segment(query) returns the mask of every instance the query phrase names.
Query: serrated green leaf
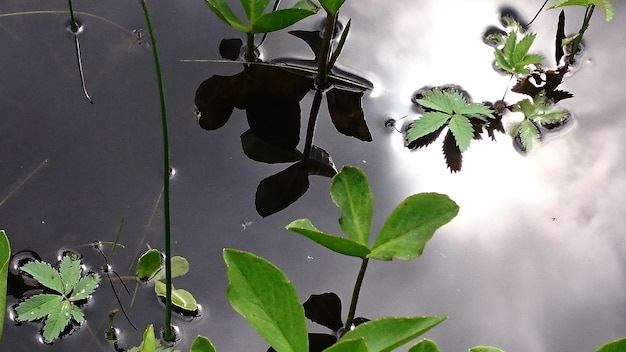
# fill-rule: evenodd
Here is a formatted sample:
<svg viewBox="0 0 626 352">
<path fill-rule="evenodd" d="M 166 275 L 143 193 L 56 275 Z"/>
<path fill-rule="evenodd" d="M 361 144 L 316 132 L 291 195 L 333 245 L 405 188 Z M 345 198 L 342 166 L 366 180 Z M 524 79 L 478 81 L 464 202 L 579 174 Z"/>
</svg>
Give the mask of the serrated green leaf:
<svg viewBox="0 0 626 352">
<path fill-rule="evenodd" d="M 46 342 L 51 342 L 55 339 L 59 337 L 61 333 L 69 323 L 72 317 L 71 306 L 70 302 L 66 301 L 62 301 L 59 305 L 55 306 L 49 313 L 44 323 L 43 332 L 43 337 Z"/>
<path fill-rule="evenodd" d="M 487 121 L 487 118 L 495 119 L 495 116 L 493 114 L 493 110 L 486 106 L 482 104 L 478 103 L 470 103 L 472 104 L 467 104 L 455 111 L 457 114 L 461 114 L 466 116 L 471 117 L 477 118 L 484 121 Z"/>
<path fill-rule="evenodd" d="M 350 256 L 365 258 L 370 252 L 368 247 L 352 240 L 321 232 L 316 228 L 312 224 L 309 219 L 298 219 L 286 226 L 287 229 L 306 237 L 323 246 L 338 253 Z"/>
<path fill-rule="evenodd" d="M 449 96 L 446 96 L 445 92 L 438 88 L 434 88 L 424 93 L 423 98 L 415 100 L 418 104 L 424 107 L 443 112 L 449 115 L 454 112 L 454 107 Z"/>
<path fill-rule="evenodd" d="M 216 350 L 214 346 L 210 340 L 207 337 L 199 335 L 194 339 L 190 347 L 190 352 L 216 352 Z"/>
<path fill-rule="evenodd" d="M 518 66 L 525 66 L 533 64 L 537 64 L 541 63 L 544 59 L 545 58 L 541 55 L 537 54 L 529 54 L 524 57 L 518 62 L 515 64 Z"/>
<path fill-rule="evenodd" d="M 453 134 L 457 145 L 461 152 L 465 152 L 468 148 L 472 140 L 474 131 L 470 122 L 469 119 L 462 115 L 454 115 L 450 120 L 449 127 Z"/>
<path fill-rule="evenodd" d="M 190 312 L 194 312 L 198 310 L 197 302 L 191 293 L 183 289 L 177 289 L 172 286 L 172 304 L 180 308 Z M 155 281 L 155 293 L 160 297 L 166 297 L 166 284 L 160 281 Z"/>
<path fill-rule="evenodd" d="M 435 193 L 420 193 L 407 198 L 397 206 L 384 223 L 368 257 L 381 260 L 390 260 L 394 258 L 406 260 L 414 258 L 421 254 L 427 242 L 438 228 L 446 224 L 458 214 L 459 206 L 446 195 Z"/>
<path fill-rule="evenodd" d="M 303 308 L 300 302 L 297 292 L 285 274 L 268 261 L 252 254 L 231 249 L 224 249 L 224 259 L 226 263 L 229 281 L 227 296 L 233 308 L 246 319 L 271 346 L 278 351 L 285 352 L 297 352 L 308 351 L 308 337 Z"/>
<path fill-rule="evenodd" d="M 225 0 L 205 0 L 205 2 L 217 17 L 228 24 L 235 29 L 239 31 L 244 33 L 248 31 L 248 27 L 241 22 L 233 12 L 228 5 Z"/>
<path fill-rule="evenodd" d="M 515 51 L 515 47 L 517 43 L 517 32 L 518 31 L 514 30 L 509 33 L 509 34 L 506 41 L 502 51 L 507 60 L 510 61 Z"/>
<path fill-rule="evenodd" d="M 375 352 L 390 351 L 406 343 L 423 334 L 446 319 L 446 316 L 427 316 L 423 317 L 392 317 L 373 320 L 359 325 L 352 330 L 347 332 L 342 338 L 347 340 L 351 339 L 364 338 L 368 348 L 369 352 Z"/>
<path fill-rule="evenodd" d="M 364 339 L 360 338 L 358 339 L 354 339 L 346 340 L 342 339 L 330 347 L 324 350 L 324 352 L 368 352 L 368 349 Z"/>
<path fill-rule="evenodd" d="M 521 124 L 519 130 L 520 139 L 524 147 L 527 151 L 531 151 L 539 140 L 539 132 L 534 124 L 529 119 L 525 119 Z"/>
<path fill-rule="evenodd" d="M 80 308 L 75 305 L 71 304 L 71 313 L 72 317 L 78 324 L 82 324 L 84 322 L 85 318 L 84 319 L 84 314 Z"/>
<path fill-rule="evenodd" d="M 529 33 L 526 35 L 524 35 L 517 45 L 515 45 L 513 52 L 511 56 L 511 61 L 516 62 L 520 62 L 527 54 L 531 46 L 535 39 L 536 35 L 535 33 Z"/>
<path fill-rule="evenodd" d="M 469 352 L 504 352 L 504 351 L 498 348 L 489 346 L 477 346 L 475 347 L 471 348 L 470 347 Z"/>
<path fill-rule="evenodd" d="M 136 269 L 136 274 L 140 280 L 146 280 L 154 276 L 157 272 L 162 266 L 162 256 L 160 252 L 156 249 L 149 249 L 139 258 Z"/>
<path fill-rule="evenodd" d="M 494 56 L 496 60 L 496 64 L 499 68 L 508 73 L 511 73 L 513 70 L 513 66 L 511 66 L 505 57 L 503 53 L 499 49 L 495 49 L 494 52 Z"/>
<path fill-rule="evenodd" d="M 66 295 L 70 293 L 77 283 L 81 275 L 81 264 L 80 260 L 74 259 L 67 255 L 63 257 L 59 266 L 59 274 L 61 278 L 63 285 L 63 294 Z"/>
<path fill-rule="evenodd" d="M 446 123 L 449 119 L 451 115 L 437 111 L 432 112 L 428 112 L 424 113 L 420 119 L 413 121 L 409 128 L 407 132 L 407 140 L 411 142 L 419 138 L 427 135 L 437 130 Z"/>
<path fill-rule="evenodd" d="M 368 247 L 371 221 L 373 212 L 373 198 L 367 177 L 361 170 L 355 167 L 345 166 L 338 174 L 333 177 L 330 188 L 330 194 L 333 201 L 342 211 L 339 221 L 340 227 L 350 240 Z"/>
<path fill-rule="evenodd" d="M 0 229 L 0 308 L 6 307 L 7 278 L 8 272 L 8 268 L 11 255 L 10 243 L 5 231 Z M 1 338 L 4 326 L 5 316 L 6 309 L 0 309 L 0 338 Z"/>
<path fill-rule="evenodd" d="M 316 13 L 310 10 L 294 8 L 290 8 L 288 9 L 282 9 L 265 14 L 257 19 L 253 22 L 251 22 L 252 33 L 264 33 L 276 31 L 284 29 L 305 18 Z"/>
<path fill-rule="evenodd" d="M 608 343 L 602 346 L 598 349 L 597 348 L 596 352 L 621 352 L 626 351 L 626 337 L 619 339 Z"/>
<path fill-rule="evenodd" d="M 90 273 L 79 280 L 71 294 L 69 298 L 70 301 L 77 301 L 88 298 L 95 290 L 98 287 L 101 280 L 100 275 L 96 273 Z"/>
<path fill-rule="evenodd" d="M 39 294 L 28 298 L 19 304 L 15 309 L 17 314 L 17 318 L 21 321 L 33 321 L 44 317 L 49 314 L 52 310 L 60 304 L 63 300 L 62 296 L 55 294 Z"/>
<path fill-rule="evenodd" d="M 22 270 L 33 276 L 33 278 L 44 286 L 53 290 L 60 293 L 63 293 L 63 283 L 60 276 L 58 271 L 52 267 L 49 263 L 36 260 L 35 261 L 31 261 L 25 264 L 21 268 Z"/>
</svg>

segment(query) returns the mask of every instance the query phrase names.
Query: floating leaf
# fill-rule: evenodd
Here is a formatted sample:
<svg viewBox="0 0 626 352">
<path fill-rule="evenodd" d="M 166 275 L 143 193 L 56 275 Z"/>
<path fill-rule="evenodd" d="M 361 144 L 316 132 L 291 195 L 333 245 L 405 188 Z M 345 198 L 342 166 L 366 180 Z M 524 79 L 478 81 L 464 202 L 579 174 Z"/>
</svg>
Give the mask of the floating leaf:
<svg viewBox="0 0 626 352">
<path fill-rule="evenodd" d="M 33 276 L 33 278 L 44 286 L 53 290 L 59 293 L 64 293 L 64 287 L 63 282 L 58 271 L 55 269 L 48 263 L 36 260 L 26 263 L 20 268 L 25 272 Z"/>
<path fill-rule="evenodd" d="M 541 63 L 543 59 L 542 55 L 528 54 L 536 35 L 535 33 L 528 33 L 522 34 L 518 24 L 516 26 L 512 26 L 503 47 L 494 49 L 494 54 L 497 66 L 507 73 L 512 75 L 529 73 L 527 66 Z M 510 17 L 508 21 L 513 21 Z M 517 40 L 520 35 L 521 39 Z"/>
<path fill-rule="evenodd" d="M 63 298 L 62 296 L 55 294 L 37 294 L 39 295 L 32 296 L 20 303 L 15 309 L 17 314 L 17 318 L 22 321 L 32 321 L 43 318 L 62 302 Z"/>
<path fill-rule="evenodd" d="M 299 300 L 296 290 L 283 272 L 266 260 L 249 253 L 230 249 L 224 249 L 224 257 L 227 267 L 229 282 L 227 296 L 233 308 L 247 320 L 268 343 L 278 351 L 285 352 L 297 352 L 308 351 L 308 336 L 304 316 L 304 310 Z"/>
<path fill-rule="evenodd" d="M 182 276 L 189 272 L 189 263 L 184 257 L 180 256 L 173 256 L 171 259 L 171 277 L 173 278 Z M 165 280 L 166 277 L 164 264 L 163 262 L 161 269 L 150 279 L 153 280 Z"/>
<path fill-rule="evenodd" d="M 87 275 L 79 279 L 79 280 L 73 288 L 72 294 L 69 298 L 70 301 L 77 301 L 85 299 L 89 297 L 95 290 L 99 286 L 101 279 L 99 274 L 95 273 L 91 273 Z"/>
<path fill-rule="evenodd" d="M 410 347 L 407 351 L 408 352 L 440 352 L 440 351 L 437 344 L 433 340 L 427 339 L 425 339 Z"/>
<path fill-rule="evenodd" d="M 210 340 L 206 337 L 200 335 L 195 338 L 190 347 L 190 352 L 216 352 L 216 350 L 214 346 Z"/>
<path fill-rule="evenodd" d="M 72 260 L 71 257 L 67 255 L 63 257 L 59 266 L 59 272 L 63 285 L 63 289 L 62 293 L 66 295 L 70 293 L 72 289 L 76 286 L 81 275 L 81 265 L 80 261 L 76 260 Z"/>
<path fill-rule="evenodd" d="M 198 309 L 197 303 L 195 299 L 191 293 L 183 289 L 175 289 L 172 285 L 172 304 L 188 312 L 196 312 Z M 155 292 L 157 296 L 165 298 L 166 294 L 166 284 L 160 281 L 155 281 Z"/>
<path fill-rule="evenodd" d="M 314 227 L 309 219 L 301 219 L 291 222 L 286 228 L 291 231 L 295 232 L 308 238 L 329 249 L 341 254 L 362 258 L 367 257 L 370 252 L 368 247 L 352 240 L 330 234 L 323 233 Z"/>
<path fill-rule="evenodd" d="M 446 316 L 427 316 L 423 317 L 392 317 L 373 320 L 360 325 L 349 331 L 343 336 L 341 340 L 348 340 L 361 338 L 365 339 L 369 352 L 390 351 L 410 341 L 423 334 L 446 319 Z"/>
<path fill-rule="evenodd" d="M 435 193 L 420 193 L 407 198 L 398 205 L 387 219 L 379 233 L 368 257 L 381 260 L 390 260 L 394 258 L 405 260 L 420 256 L 427 242 L 438 228 L 446 224 L 458 214 L 459 206 L 446 195 Z"/>
<path fill-rule="evenodd" d="M 365 246 L 368 246 L 373 209 L 373 197 L 369 185 L 367 177 L 361 170 L 355 167 L 345 166 L 333 179 L 330 188 L 330 194 L 333 201 L 341 210 L 342 214 L 339 220 L 340 227 L 347 235 L 349 239 Z"/>
<path fill-rule="evenodd" d="M 149 249 L 139 258 L 136 269 L 136 273 L 139 279 L 143 280 L 147 280 L 154 276 L 157 272 L 162 267 L 163 261 L 161 253 L 156 249 Z"/>
</svg>

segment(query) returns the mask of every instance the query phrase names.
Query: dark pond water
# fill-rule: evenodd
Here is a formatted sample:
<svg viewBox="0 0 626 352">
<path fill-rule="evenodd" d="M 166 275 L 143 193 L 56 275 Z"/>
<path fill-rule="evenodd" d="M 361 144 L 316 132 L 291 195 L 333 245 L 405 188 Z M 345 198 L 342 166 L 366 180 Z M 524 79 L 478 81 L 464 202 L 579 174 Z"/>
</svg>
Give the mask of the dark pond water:
<svg viewBox="0 0 626 352">
<path fill-rule="evenodd" d="M 378 228 L 397 203 L 412 193 L 433 191 L 446 193 L 462 207 L 459 216 L 437 233 L 420 258 L 409 262 L 376 262 L 369 265 L 357 314 L 372 318 L 391 315 L 448 315 L 449 319 L 425 335 L 437 341 L 442 351 L 462 351 L 479 344 L 498 346 L 507 351 L 589 351 L 626 334 L 626 239 L 623 227 L 626 210 L 626 163 L 621 146 L 626 137 L 626 109 L 623 105 L 626 75 L 625 3 L 615 0 L 615 20 L 606 24 L 600 14 L 594 16 L 576 72 L 563 85 L 576 96 L 562 104 L 573 113 L 574 122 L 527 157 L 516 152 L 508 136 L 498 134 L 496 142 L 474 142 L 464 158 L 462 172 L 450 174 L 437 144 L 414 153 L 404 148 L 402 136 L 383 124 L 390 117 L 403 121 L 418 118 L 409 98 L 415 90 L 428 85 L 459 84 L 478 101 L 499 99 L 509 83 L 491 69 L 492 49 L 480 41 L 486 27 L 498 24 L 499 8 L 514 1 L 348 1 L 340 19 L 353 18 L 352 31 L 338 64 L 371 80 L 375 86 L 362 103 L 374 142 L 366 143 L 337 133 L 323 105 L 314 142 L 331 154 L 336 166 L 359 165 L 369 176 L 375 200 L 374 228 Z M 0 66 L 3 72 L 0 87 L 0 226 L 9 234 L 13 251 L 32 250 L 48 261 L 55 261 L 62 249 L 79 251 L 92 271 L 104 264 L 101 255 L 86 245 L 95 240 L 113 241 L 121 219 L 125 218 L 121 241 L 126 247 L 115 251 L 111 265 L 121 275 L 132 275 L 137 257 L 149 246 L 162 249 L 161 180 L 161 128 L 157 87 L 147 37 L 139 43 L 133 29 L 147 33 L 139 2 L 80 1 L 74 9 L 92 14 L 78 16 L 85 26 L 80 39 L 86 84 L 94 105 L 85 99 L 80 85 L 72 36 L 64 28 L 69 15 L 53 13 L 0 17 Z M 186 59 L 217 59 L 220 39 L 240 36 L 217 19 L 202 1 L 162 1 L 150 3 L 163 68 L 170 126 L 171 160 L 176 171 L 171 188 L 173 254 L 187 257 L 191 272 L 173 283 L 192 292 L 203 308 L 195 320 L 175 318 L 183 338 L 177 347 L 184 351 L 197 333 L 210 337 L 220 351 L 265 351 L 266 344 L 230 307 L 225 296 L 227 284 L 221 249 L 228 247 L 251 251 L 272 261 L 287 273 L 304 301 L 310 294 L 335 291 L 347 304 L 359 266 L 359 261 L 337 255 L 283 229 L 293 219 L 308 217 L 322 230 L 338 233 L 338 211 L 328 196 L 329 179 L 312 176 L 308 192 L 289 208 L 265 219 L 256 213 L 254 198 L 259 181 L 286 167 L 255 162 L 243 156 L 239 135 L 248 129 L 244 114 L 237 109 L 224 128 L 210 133 L 199 128 L 194 110 L 194 92 L 201 82 L 214 74 L 231 75 L 241 70 L 238 65 L 180 62 Z M 113 351 L 104 337 L 108 311 L 118 306 L 109 284 L 104 282 L 85 309 L 88 322 L 72 335 L 47 346 L 38 341 L 39 324 L 6 322 L 0 351 Z M 163 310 L 152 289 L 128 280 L 131 298 L 114 282 L 129 317 L 141 331 L 150 323 L 163 326 Z M 306 44 L 285 33 L 270 34 L 262 50 L 267 57 L 311 57 Z M 558 11 L 543 12 L 535 23 L 537 50 L 551 59 Z M 0 13 L 66 9 L 66 1 L 31 2 L 4 0 Z M 119 314 L 115 324 L 123 331 L 120 344 L 127 348 L 140 343 L 140 335 Z M 530 19 L 544 1 L 535 0 L 514 5 L 523 18 Z M 583 11 L 569 10 L 567 32 L 576 31 Z M 319 16 L 296 25 L 309 31 L 319 24 Z M 312 98 L 307 95 L 301 106 L 307 112 Z M 8 312 L 18 299 L 8 296 Z"/>
</svg>

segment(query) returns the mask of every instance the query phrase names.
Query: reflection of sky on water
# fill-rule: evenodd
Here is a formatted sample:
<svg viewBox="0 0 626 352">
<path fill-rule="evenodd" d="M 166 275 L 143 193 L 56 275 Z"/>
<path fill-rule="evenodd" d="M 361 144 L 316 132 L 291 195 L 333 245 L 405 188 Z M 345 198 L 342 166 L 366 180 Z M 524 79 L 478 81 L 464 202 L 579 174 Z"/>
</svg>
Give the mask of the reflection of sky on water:
<svg viewBox="0 0 626 352">
<path fill-rule="evenodd" d="M 514 151 L 507 136 L 497 135 L 498 142 L 474 142 L 464 158 L 463 171 L 453 176 L 447 171 L 438 142 L 415 153 L 404 149 L 400 135 L 382 127 L 386 115 L 416 117 L 408 101 L 411 93 L 424 85 L 459 84 L 478 101 L 500 98 L 509 80 L 491 71 L 492 50 L 479 39 L 486 26 L 498 24 L 496 7 L 508 1 L 360 1 L 348 1 L 342 18 L 353 18 L 352 32 L 339 61 L 343 67 L 363 72 L 377 83 L 376 98 L 363 101 L 374 142 L 366 144 L 336 133 L 323 107 L 315 143 L 329 151 L 337 165 L 354 164 L 368 172 L 376 202 L 374 228 L 379 228 L 387 214 L 403 198 L 414 192 L 435 191 L 449 194 L 462 207 L 459 216 L 438 233 L 417 262 L 370 263 L 358 316 L 447 314 L 450 318 L 429 333 L 445 351 L 461 351 L 478 344 L 494 344 L 508 351 L 589 351 L 624 334 L 626 315 L 623 294 L 625 290 L 626 244 L 622 230 L 626 173 L 620 143 L 624 138 L 624 79 L 625 37 L 603 39 L 626 18 L 626 5 L 617 3 L 615 20 L 607 24 L 597 15 L 589 29 L 587 61 L 564 85 L 577 96 L 562 103 L 576 115 L 576 126 L 563 137 L 556 137 L 531 156 L 523 157 Z M 48 238 L 88 236 L 71 243 L 82 243 L 114 233 L 121 216 L 125 216 L 125 241 L 129 250 L 116 252 L 120 267 L 131 266 L 134 248 L 146 248 L 133 235 L 147 233 L 147 244 L 160 244 L 160 216 L 147 231 L 144 227 L 160 190 L 159 115 L 150 52 L 132 44 L 132 37 L 100 21 L 90 21 L 81 42 L 88 88 L 96 104 L 83 103 L 70 40 L 51 34 L 62 21 L 55 17 L 1 21 L 0 37 L 10 55 L 3 56 L 2 67 L 12 67 L 0 92 L 0 106 L 11 107 L 0 124 L 4 131 L 1 158 L 2 194 L 46 158 L 51 161 L 0 210 L 0 225 L 12 231 Z M 198 129 L 192 116 L 193 94 L 198 83 L 213 74 L 234 74 L 240 69 L 226 65 L 180 64 L 178 59 L 216 58 L 219 39 L 239 36 L 213 17 L 202 2 L 178 2 L 154 7 L 153 14 L 162 53 L 171 126 L 172 160 L 178 172 L 172 184 L 175 252 L 189 258 L 193 269 L 180 285 L 193 291 L 206 310 L 200 321 L 182 324 L 187 335 L 204 334 L 212 338 L 220 351 L 263 350 L 264 343 L 229 306 L 225 298 L 226 281 L 220 248 L 233 247 L 248 250 L 270 259 L 287 272 L 305 301 L 309 294 L 335 290 L 342 297 L 345 311 L 359 262 L 341 257 L 281 229 L 293 219 L 307 216 L 324 231 L 338 231 L 338 213 L 327 196 L 328 179 L 313 177 L 309 192 L 291 208 L 264 220 L 254 213 L 254 192 L 260 179 L 280 170 L 280 166 L 255 163 L 243 157 L 238 137 L 246 128 L 243 114 L 236 112 L 224 129 L 211 133 Z M 80 9 L 114 19 L 128 29 L 144 26 L 140 7 L 85 2 Z M 138 325 L 161 321 L 161 311 L 148 290 L 142 290 L 131 311 Z M 551 58 L 556 11 L 542 13 L 534 27 L 540 51 Z M 293 45 L 304 56 L 311 56 L 303 43 L 278 33 L 268 37 L 266 52 L 280 56 Z M 15 237 L 15 248 L 31 248 L 50 256 L 49 242 L 26 236 Z M 109 306 L 94 304 L 88 314 L 89 328 L 97 332 Z M 542 1 L 519 8 L 524 17 L 530 19 Z M 9 323 L 0 347 L 14 344 Z M 572 31 L 582 15 L 575 10 L 567 22 Z M 72 343 L 70 338 L 46 350 L 61 351 Z M 27 29 L 35 22 L 42 32 L 20 31 L 19 22 Z M 89 336 L 83 328 L 73 337 Z M 301 104 L 306 112 L 310 97 Z M 244 232 L 241 223 L 251 221 Z M 57 9 L 67 4 L 56 1 Z"/>
</svg>

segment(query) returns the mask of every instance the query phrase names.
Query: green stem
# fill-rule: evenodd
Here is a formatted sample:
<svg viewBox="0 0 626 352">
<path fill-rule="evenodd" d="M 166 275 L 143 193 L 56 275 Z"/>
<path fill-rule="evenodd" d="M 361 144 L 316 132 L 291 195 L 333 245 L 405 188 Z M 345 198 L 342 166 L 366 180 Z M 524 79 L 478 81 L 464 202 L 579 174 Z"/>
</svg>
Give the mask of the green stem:
<svg viewBox="0 0 626 352">
<path fill-rule="evenodd" d="M 254 51 L 255 50 L 254 41 L 254 33 L 250 32 L 246 33 L 246 48 L 245 57 L 244 57 L 246 62 L 256 62 L 256 59 Z"/>
<path fill-rule="evenodd" d="M 165 245 L 165 261 L 166 283 L 166 295 L 165 310 L 166 308 L 164 340 L 171 342 L 175 340 L 175 335 L 171 325 L 172 305 L 171 265 L 170 226 L 170 194 L 169 190 L 170 172 L 169 147 L 168 128 L 164 89 L 158 53 L 151 20 L 145 0 L 141 0 L 141 3 L 148 27 L 156 72 L 159 93 L 161 112 L 163 143 L 163 197 L 164 219 Z"/>
<path fill-rule="evenodd" d="M 72 3 L 72 0 L 68 0 L 68 4 L 69 8 L 71 22 L 70 25 L 71 32 L 76 34 L 78 31 L 78 26 L 75 20 Z"/>
<path fill-rule="evenodd" d="M 322 95 L 323 91 L 321 89 L 317 89 L 314 98 L 311 108 L 308 122 L 307 129 L 304 151 L 303 153 L 305 161 L 309 159 L 310 153 L 312 147 L 316 121 L 321 105 Z"/>
<path fill-rule="evenodd" d="M 569 59 L 569 64 L 574 64 L 575 60 L 575 56 L 578 52 L 581 41 L 583 36 L 589 25 L 591 18 L 596 6 L 594 5 L 589 5 L 586 9 L 584 20 L 582 25 L 578 33 L 578 34 L 573 43 L 571 53 Z"/>
<path fill-rule="evenodd" d="M 366 270 L 368 262 L 368 258 L 362 258 L 362 262 L 360 270 L 354 287 L 347 319 L 346 318 L 346 322 L 343 333 L 344 334 L 351 330 L 350 329 L 353 323 L 354 318 L 356 310 L 356 306 L 358 301 L 358 298 Z"/>
<path fill-rule="evenodd" d="M 332 38 L 335 28 L 338 14 L 333 15 L 327 12 L 327 17 L 326 22 L 324 36 L 321 49 L 320 51 L 318 67 L 318 74 L 316 80 L 317 86 L 323 89 L 327 87 L 328 83 L 328 63 L 329 57 Z"/>
</svg>

